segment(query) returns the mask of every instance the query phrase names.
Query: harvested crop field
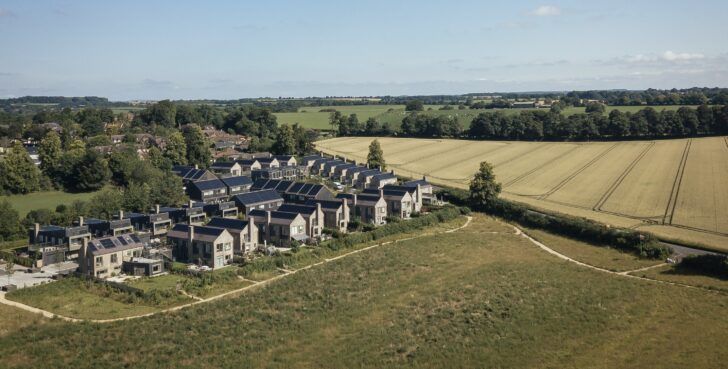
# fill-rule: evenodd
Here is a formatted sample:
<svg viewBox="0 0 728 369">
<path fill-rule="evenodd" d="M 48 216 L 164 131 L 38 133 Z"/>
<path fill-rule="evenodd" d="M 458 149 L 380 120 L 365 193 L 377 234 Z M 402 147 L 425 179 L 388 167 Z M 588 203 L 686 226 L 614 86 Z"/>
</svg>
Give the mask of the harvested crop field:
<svg viewBox="0 0 728 369">
<path fill-rule="evenodd" d="M 618 226 L 645 229 L 669 239 L 699 244 L 717 249 L 728 250 L 728 137 L 702 138 L 648 141 L 570 143 L 479 141 L 438 139 L 380 138 L 388 167 L 403 176 L 418 178 L 424 175 L 433 183 L 462 188 L 466 188 L 480 161 L 488 161 L 494 165 L 497 178 L 503 185 L 503 196 L 540 208 L 583 216 Z M 366 159 L 368 143 L 373 139 L 345 137 L 317 142 L 317 149 L 361 162 Z"/>
</svg>

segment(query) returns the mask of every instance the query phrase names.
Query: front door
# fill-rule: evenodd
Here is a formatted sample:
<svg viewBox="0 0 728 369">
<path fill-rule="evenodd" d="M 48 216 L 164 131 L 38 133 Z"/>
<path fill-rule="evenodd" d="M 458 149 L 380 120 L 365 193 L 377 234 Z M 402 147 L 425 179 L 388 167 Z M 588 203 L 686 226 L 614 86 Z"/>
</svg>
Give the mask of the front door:
<svg viewBox="0 0 728 369">
<path fill-rule="evenodd" d="M 223 266 L 224 265 L 224 261 L 223 256 L 217 256 L 216 258 L 215 256 L 214 267 L 214 268 L 218 268 Z"/>
</svg>

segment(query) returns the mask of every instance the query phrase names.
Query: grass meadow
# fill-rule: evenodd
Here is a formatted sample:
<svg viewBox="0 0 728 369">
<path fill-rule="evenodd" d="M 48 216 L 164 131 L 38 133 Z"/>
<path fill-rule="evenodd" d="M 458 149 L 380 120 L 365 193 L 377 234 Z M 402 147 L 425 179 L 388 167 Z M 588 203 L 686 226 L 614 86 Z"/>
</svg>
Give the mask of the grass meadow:
<svg viewBox="0 0 728 369">
<path fill-rule="evenodd" d="M 143 367 L 213 368 L 222 367 L 319 368 L 551 367 L 628 368 L 661 367 L 717 368 L 725 365 L 728 322 L 723 317 L 728 301 L 726 294 L 625 278 L 587 269 L 555 258 L 514 233 L 511 228 L 476 213 L 473 224 L 459 232 L 435 235 L 379 247 L 300 272 L 244 294 L 174 312 L 136 320 L 99 325 L 57 322 L 26 326 L 0 337 L 0 353 L 7 368 L 32 368 L 52 363 L 59 367 Z"/>
<path fill-rule="evenodd" d="M 86 201 L 90 200 L 96 193 L 95 192 L 81 193 L 71 193 L 59 191 L 46 191 L 42 192 L 37 192 L 28 194 L 4 196 L 0 197 L 0 199 L 7 199 L 22 218 L 31 210 L 44 209 L 54 210 L 57 206 L 62 204 L 69 205 L 76 200 Z"/>
</svg>

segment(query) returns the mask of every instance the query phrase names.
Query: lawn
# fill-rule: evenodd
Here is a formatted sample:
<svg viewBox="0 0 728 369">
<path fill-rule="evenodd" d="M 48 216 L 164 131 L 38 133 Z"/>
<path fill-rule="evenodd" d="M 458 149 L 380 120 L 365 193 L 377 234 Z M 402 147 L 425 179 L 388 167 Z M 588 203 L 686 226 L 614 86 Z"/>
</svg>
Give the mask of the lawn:
<svg viewBox="0 0 728 369">
<path fill-rule="evenodd" d="M 659 280 L 689 285 L 698 286 L 705 288 L 718 290 L 728 292 L 728 280 L 720 279 L 720 278 L 696 274 L 684 270 L 674 265 L 665 265 L 664 267 L 658 268 L 632 273 L 634 275 Z"/>
<path fill-rule="evenodd" d="M 127 293 L 96 283 L 81 280 L 77 278 L 66 278 L 59 281 L 22 289 L 7 294 L 8 299 L 46 310 L 67 317 L 86 319 L 109 319 L 143 314 L 157 311 L 172 306 L 192 301 L 188 298 L 180 295 L 164 299 L 157 303 L 146 302 L 136 298 Z"/>
<path fill-rule="evenodd" d="M 176 290 L 177 284 L 185 281 L 188 277 L 178 274 L 170 274 L 172 273 L 154 277 L 145 277 L 133 280 L 126 283 L 127 285 L 147 291 L 158 290 Z"/>
<path fill-rule="evenodd" d="M 644 259 L 640 258 L 632 253 L 622 252 L 620 250 L 608 247 L 589 244 L 553 234 L 542 230 L 526 228 L 524 230 L 533 238 L 545 244 L 552 249 L 581 262 L 598 267 L 618 272 L 634 270 L 660 264 L 664 264 L 662 260 Z"/>
<path fill-rule="evenodd" d="M 7 199 L 18 212 L 21 217 L 23 217 L 32 210 L 41 209 L 47 209 L 54 210 L 58 205 L 63 204 L 69 205 L 73 202 L 79 200 L 84 201 L 88 201 L 94 196 L 96 192 L 80 193 L 70 193 L 59 191 L 47 191 L 45 192 L 38 192 L 21 195 L 2 196 L 1 199 Z"/>
<path fill-rule="evenodd" d="M 723 318 L 728 301 L 726 294 L 631 279 L 594 271 L 558 259 L 511 232 L 500 232 L 503 226 L 488 218 L 476 215 L 475 222 L 462 231 L 425 237 L 379 247 L 312 268 L 241 295 L 158 316 L 103 325 L 61 323 L 50 326 L 30 327 L 0 338 L 0 355 L 6 368 L 42 366 L 52 362 L 56 367 L 86 368 L 104 366 L 202 368 L 224 367 L 247 368 L 265 367 L 274 368 L 463 368 L 486 367 L 513 368 L 552 367 L 627 368 L 664 367 L 714 368 L 726 366 L 728 321 Z"/>
</svg>

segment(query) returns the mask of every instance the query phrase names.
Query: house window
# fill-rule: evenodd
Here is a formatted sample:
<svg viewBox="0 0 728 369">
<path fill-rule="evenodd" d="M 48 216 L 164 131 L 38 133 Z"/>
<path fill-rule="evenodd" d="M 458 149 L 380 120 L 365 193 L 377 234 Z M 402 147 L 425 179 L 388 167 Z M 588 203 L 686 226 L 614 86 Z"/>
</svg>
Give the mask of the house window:
<svg viewBox="0 0 728 369">
<path fill-rule="evenodd" d="M 223 250 L 223 245 L 221 242 L 220 244 L 216 244 L 216 251 L 218 252 L 222 252 Z"/>
<path fill-rule="evenodd" d="M 111 263 L 118 263 L 118 254 L 112 254 L 111 257 Z"/>
<path fill-rule="evenodd" d="M 224 250 L 227 251 L 231 250 L 232 248 L 232 247 L 231 243 L 225 243 L 224 246 Z"/>
<path fill-rule="evenodd" d="M 97 256 L 99 257 L 96 257 L 95 262 L 97 267 L 103 265 L 103 258 L 101 256 Z"/>
</svg>

